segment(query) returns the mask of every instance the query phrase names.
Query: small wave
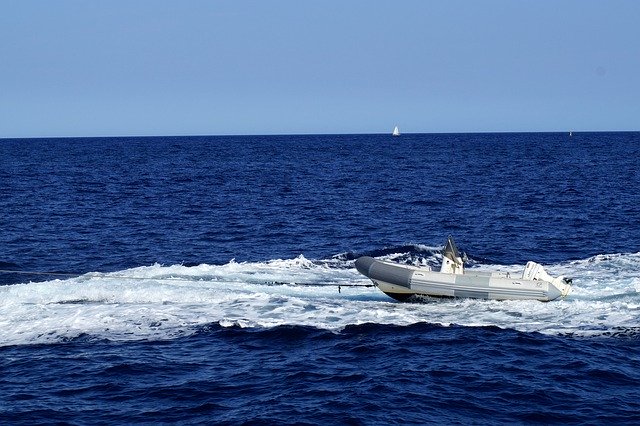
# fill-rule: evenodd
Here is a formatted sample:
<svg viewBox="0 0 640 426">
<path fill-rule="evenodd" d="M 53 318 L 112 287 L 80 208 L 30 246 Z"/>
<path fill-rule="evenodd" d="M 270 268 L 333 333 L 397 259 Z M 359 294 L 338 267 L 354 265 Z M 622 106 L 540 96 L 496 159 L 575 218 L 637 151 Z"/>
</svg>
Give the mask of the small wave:
<svg viewBox="0 0 640 426">
<path fill-rule="evenodd" d="M 440 252 L 443 247 L 434 247 L 417 244 L 407 244 L 403 245 L 385 247 L 381 249 L 377 249 L 360 252 L 348 252 L 335 255 L 333 258 L 344 261 L 354 260 L 362 256 L 367 256 L 379 258 L 392 258 L 402 256 L 428 256 Z"/>
<path fill-rule="evenodd" d="M 586 263 L 590 264 L 609 263 L 631 263 L 640 262 L 640 251 L 635 253 L 622 253 L 604 254 L 600 254 L 583 259 L 574 260 L 569 263 L 575 265 L 581 265 Z"/>
</svg>

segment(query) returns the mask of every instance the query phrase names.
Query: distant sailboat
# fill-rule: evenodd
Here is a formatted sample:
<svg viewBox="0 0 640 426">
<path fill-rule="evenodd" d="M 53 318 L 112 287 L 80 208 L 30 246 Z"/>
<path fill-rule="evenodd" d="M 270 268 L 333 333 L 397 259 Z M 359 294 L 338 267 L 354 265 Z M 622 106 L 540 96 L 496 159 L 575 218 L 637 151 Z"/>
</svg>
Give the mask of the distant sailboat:
<svg viewBox="0 0 640 426">
<path fill-rule="evenodd" d="M 569 132 L 569 137 L 572 137 L 572 131 Z"/>
<path fill-rule="evenodd" d="M 400 136 L 400 132 L 399 131 L 398 126 L 395 126 L 395 127 L 392 134 L 394 136 Z"/>
</svg>

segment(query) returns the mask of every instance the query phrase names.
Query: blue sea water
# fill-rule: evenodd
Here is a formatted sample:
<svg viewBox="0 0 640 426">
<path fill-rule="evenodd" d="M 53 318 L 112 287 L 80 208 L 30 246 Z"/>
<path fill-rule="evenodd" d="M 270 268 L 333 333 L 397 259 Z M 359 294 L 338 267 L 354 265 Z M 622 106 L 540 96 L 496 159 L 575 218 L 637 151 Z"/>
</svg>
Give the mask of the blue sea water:
<svg viewBox="0 0 640 426">
<path fill-rule="evenodd" d="M 4 424 L 449 424 L 560 423 L 573 424 L 640 424 L 640 132 L 612 133 L 444 134 L 259 136 L 38 139 L 0 139 L 0 331 L 0 421 Z M 573 291 L 566 299 L 552 302 L 428 299 L 421 303 L 399 303 L 382 294 L 354 269 L 353 261 L 362 254 L 414 265 L 437 265 L 446 236 L 453 235 L 469 267 L 518 272 L 529 259 L 542 263 L 550 274 L 573 276 Z"/>
</svg>

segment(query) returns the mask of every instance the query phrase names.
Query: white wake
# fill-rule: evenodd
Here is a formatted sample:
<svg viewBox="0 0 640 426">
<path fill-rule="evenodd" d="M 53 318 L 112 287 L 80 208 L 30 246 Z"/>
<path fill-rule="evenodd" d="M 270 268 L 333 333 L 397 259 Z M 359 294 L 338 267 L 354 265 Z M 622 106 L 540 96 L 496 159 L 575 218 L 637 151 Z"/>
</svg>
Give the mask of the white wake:
<svg viewBox="0 0 640 426">
<path fill-rule="evenodd" d="M 371 283 L 354 269 L 353 262 L 340 260 L 310 261 L 302 256 L 292 259 L 250 263 L 230 262 L 224 265 L 174 266 L 157 265 L 140 267 L 107 274 L 91 273 L 76 278 L 0 286 L 0 346 L 58 342 L 82 336 L 119 341 L 169 339 L 195 333 L 202 325 L 217 323 L 223 326 L 258 327 L 273 327 L 281 325 L 302 325 L 338 331 L 349 325 L 368 323 L 403 325 L 425 322 L 445 325 L 490 326 L 550 334 L 598 335 L 640 328 L 640 253 L 600 255 L 587 259 L 544 266 L 551 275 L 573 276 L 573 290 L 567 299 L 547 303 L 531 301 L 494 301 L 467 299 L 434 299 L 421 303 L 397 303 L 375 288 L 359 287 Z M 522 265 L 479 265 L 475 268 L 521 272 Z M 414 264 L 434 264 L 439 254 L 413 259 Z"/>
</svg>

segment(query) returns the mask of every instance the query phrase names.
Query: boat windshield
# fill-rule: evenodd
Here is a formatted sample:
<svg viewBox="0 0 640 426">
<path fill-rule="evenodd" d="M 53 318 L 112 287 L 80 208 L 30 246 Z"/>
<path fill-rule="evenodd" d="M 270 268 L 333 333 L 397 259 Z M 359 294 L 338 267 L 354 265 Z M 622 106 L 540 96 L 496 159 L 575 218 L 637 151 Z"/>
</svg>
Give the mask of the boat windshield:
<svg viewBox="0 0 640 426">
<path fill-rule="evenodd" d="M 455 263 L 459 262 L 458 261 L 457 259 L 461 258 L 457 248 L 453 239 L 451 236 L 449 236 L 447 242 L 443 251 L 443 255 L 451 260 Z"/>
</svg>

